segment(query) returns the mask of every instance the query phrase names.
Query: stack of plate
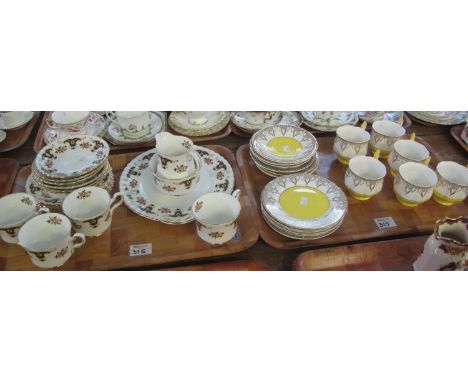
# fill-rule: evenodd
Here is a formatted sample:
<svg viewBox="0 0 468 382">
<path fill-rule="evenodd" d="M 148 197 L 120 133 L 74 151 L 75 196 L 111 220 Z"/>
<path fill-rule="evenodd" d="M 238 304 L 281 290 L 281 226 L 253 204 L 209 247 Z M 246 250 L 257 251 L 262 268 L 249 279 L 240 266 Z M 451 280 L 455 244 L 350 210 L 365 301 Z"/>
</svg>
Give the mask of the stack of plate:
<svg viewBox="0 0 468 382">
<path fill-rule="evenodd" d="M 386 120 L 401 124 L 403 123 L 403 111 L 358 111 L 359 118 L 363 121 L 365 121 L 371 124 L 374 122 L 382 120 Z"/>
<path fill-rule="evenodd" d="M 288 174 L 301 173 L 314 173 L 318 167 L 319 162 L 317 152 L 318 144 L 313 134 L 299 127 L 287 125 L 278 125 L 265 128 L 254 134 L 250 140 L 250 154 L 255 164 L 259 170 L 270 176 L 275 177 Z"/>
<path fill-rule="evenodd" d="M 304 120 L 304 124 L 313 129 L 321 131 L 333 132 L 337 130 L 340 126 L 347 125 L 354 125 L 359 121 L 359 117 L 357 112 L 349 111 L 303 111 L 301 113 Z"/>
<path fill-rule="evenodd" d="M 68 194 L 79 188 L 87 186 L 96 186 L 104 188 L 110 192 L 113 186 L 113 178 L 112 169 L 108 161 L 109 147 L 105 141 L 97 137 L 84 135 L 77 135 L 60 139 L 44 147 L 38 154 L 32 166 L 32 172 L 26 183 L 26 191 L 34 195 L 38 201 L 54 208 L 59 207 Z"/>
<path fill-rule="evenodd" d="M 467 122 L 468 112 L 464 111 L 410 111 L 409 114 L 422 121 L 440 125 L 455 125 Z"/>
<path fill-rule="evenodd" d="M 346 195 L 338 186 L 327 179 L 316 175 L 298 174 L 283 176 L 273 180 L 265 186 L 261 196 L 261 211 L 266 222 L 273 230 L 287 237 L 302 240 L 318 239 L 330 235 L 340 227 L 346 214 L 348 206 Z"/>
<path fill-rule="evenodd" d="M 189 136 L 205 136 L 217 133 L 225 128 L 229 122 L 230 114 L 226 111 L 175 111 L 170 114 L 168 122 L 170 127 L 176 132 L 182 135 Z"/>
<path fill-rule="evenodd" d="M 279 124 L 282 119 L 283 115 L 282 111 L 238 111 L 236 112 L 232 112 L 231 118 L 231 122 L 241 130 L 246 133 L 253 134 L 258 131 L 268 126 L 273 126 Z"/>
</svg>

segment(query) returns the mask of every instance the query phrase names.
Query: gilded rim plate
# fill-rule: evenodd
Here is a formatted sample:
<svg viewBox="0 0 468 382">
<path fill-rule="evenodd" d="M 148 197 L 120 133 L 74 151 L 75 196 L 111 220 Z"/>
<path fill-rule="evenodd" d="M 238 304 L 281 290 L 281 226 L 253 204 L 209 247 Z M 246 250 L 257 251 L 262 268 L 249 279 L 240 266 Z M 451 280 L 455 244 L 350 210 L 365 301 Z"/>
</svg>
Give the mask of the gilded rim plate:
<svg viewBox="0 0 468 382">
<path fill-rule="evenodd" d="M 354 125 L 358 122 L 359 118 L 358 113 L 353 111 L 302 111 L 301 113 L 304 119 L 304 123 L 309 127 L 317 130 L 324 131 L 335 131 L 338 127 L 349 124 Z"/>
<path fill-rule="evenodd" d="M 231 120 L 235 125 L 241 129 L 251 133 L 255 132 L 265 127 L 275 125 L 281 121 L 282 117 L 282 111 L 238 111 L 233 113 L 232 111 Z"/>
<path fill-rule="evenodd" d="M 371 123 L 381 120 L 386 120 L 391 121 L 397 123 L 403 118 L 403 111 L 358 111 L 359 118 L 363 121 L 373 124 Z"/>
<path fill-rule="evenodd" d="M 225 158 L 213 151 L 203 147 L 193 146 L 202 159 L 202 164 L 199 182 L 190 193 L 179 196 L 169 195 L 161 192 L 155 184 L 149 165 L 151 158 L 156 154 L 156 149 L 149 150 L 133 159 L 123 171 L 120 180 L 120 190 L 124 195 L 124 201 L 130 210 L 143 217 L 169 224 L 184 224 L 193 221 L 192 206 L 196 199 L 209 192 L 224 192 L 231 193 L 234 188 L 234 176 L 231 165 Z"/>
<path fill-rule="evenodd" d="M 168 122 L 170 127 L 176 132 L 183 135 L 192 136 L 204 136 L 214 134 L 224 129 L 229 122 L 230 114 L 226 111 L 206 111 L 202 112 L 184 111 L 175 111 L 170 114 Z"/>
<path fill-rule="evenodd" d="M 258 157 L 263 158 L 269 161 L 287 164 L 294 163 L 303 163 L 313 157 L 317 151 L 318 145 L 316 140 L 312 133 L 299 127 L 278 125 L 265 128 L 255 133 L 251 139 L 251 147 Z"/>
<path fill-rule="evenodd" d="M 304 230 L 325 230 L 334 226 L 343 218 L 346 213 L 348 205 L 346 196 L 342 190 L 335 184 L 327 179 L 316 175 L 300 174 L 283 176 L 273 180 L 265 186 L 261 196 L 261 202 L 268 213 L 271 216 L 279 223 L 285 225 L 290 228 Z"/>
<path fill-rule="evenodd" d="M 303 122 L 303 118 L 301 114 L 299 112 L 293 111 L 282 111 L 282 118 L 280 122 L 278 123 L 281 125 L 290 125 L 294 126 L 299 127 L 301 126 Z"/>
<path fill-rule="evenodd" d="M 84 135 L 77 135 L 58 140 L 42 148 L 35 160 L 35 165 L 38 171 L 48 177 L 57 178 L 63 178 L 74 177 L 85 174 L 94 170 L 103 164 L 109 154 L 109 145 L 101 138 Z"/>
<path fill-rule="evenodd" d="M 418 119 L 422 120 L 422 121 L 440 125 L 455 125 L 467 122 L 468 112 L 464 111 L 409 111 L 408 113 Z"/>
</svg>

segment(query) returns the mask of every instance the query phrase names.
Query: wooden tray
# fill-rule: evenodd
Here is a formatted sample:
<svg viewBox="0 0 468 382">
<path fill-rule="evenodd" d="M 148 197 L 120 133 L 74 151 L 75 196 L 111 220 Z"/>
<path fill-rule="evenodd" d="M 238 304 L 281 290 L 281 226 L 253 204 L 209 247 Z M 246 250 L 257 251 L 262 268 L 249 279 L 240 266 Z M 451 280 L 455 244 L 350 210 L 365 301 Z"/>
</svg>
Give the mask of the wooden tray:
<svg viewBox="0 0 468 382">
<path fill-rule="evenodd" d="M 459 126 L 452 127 L 450 130 L 450 132 L 452 136 L 461 146 L 465 151 L 468 151 L 468 145 L 466 144 L 465 143 L 461 137 L 461 133 L 462 133 L 465 126 L 463 125 L 457 125 Z"/>
<path fill-rule="evenodd" d="M 0 198 L 10 193 L 12 187 L 17 173 L 18 171 L 19 165 L 16 160 L 4 158 L 0 158 Z"/>
<path fill-rule="evenodd" d="M 155 142 L 154 139 L 150 141 L 142 143 L 134 143 L 118 145 L 114 144 L 105 138 L 104 139 L 108 142 L 111 152 L 116 152 L 126 150 L 140 151 L 146 148 L 151 148 L 155 146 Z M 45 111 L 44 116 L 39 128 L 34 144 L 34 151 L 37 153 L 46 145 L 44 140 L 43 135 L 47 127 L 46 121 L 52 111 Z M 165 122 L 167 126 L 167 119 Z"/>
<path fill-rule="evenodd" d="M 261 262 L 248 260 L 241 260 L 237 261 L 230 261 L 215 263 L 195 265 L 179 267 L 163 269 L 165 271 L 267 271 L 272 269 L 266 264 Z"/>
<path fill-rule="evenodd" d="M 248 133 L 244 131 L 239 128 L 233 123 L 230 120 L 229 125 L 231 129 L 231 130 L 235 135 L 246 138 L 250 138 L 253 134 Z"/>
<path fill-rule="evenodd" d="M 169 225 L 149 220 L 135 214 L 124 205 L 116 209 L 113 218 L 111 229 L 107 231 L 100 237 L 87 239 L 87 243 L 75 253 L 69 261 L 60 269 L 67 270 L 104 270 L 143 267 L 180 261 L 222 256 L 243 251 L 256 243 L 258 239 L 258 227 L 251 222 L 255 219 L 233 152 L 221 146 L 207 146 L 222 155 L 231 163 L 236 181 L 236 187 L 241 190 L 241 201 L 242 209 L 239 221 L 239 238 L 231 241 L 221 246 L 211 246 L 198 238 L 194 222 L 183 225 Z M 21 247 L 0 242 L 0 270 L 38 270 L 31 262 L 28 255 Z M 122 170 L 137 153 L 112 155 L 108 158 L 113 168 L 115 177 L 114 192 L 118 189 L 119 180 Z M 152 255 L 129 257 L 129 251 L 130 245 L 152 243 Z M 30 170 L 29 166 L 20 170 L 15 182 L 14 191 L 22 191 Z"/>
<path fill-rule="evenodd" d="M 287 238 L 272 230 L 263 219 L 260 209 L 260 195 L 264 187 L 272 178 L 264 174 L 257 169 L 250 157 L 248 145 L 242 145 L 237 152 L 237 158 L 252 205 L 256 208 L 261 238 L 275 248 L 288 249 L 319 246 L 352 242 L 363 240 L 394 237 L 400 235 L 410 235 L 424 234 L 432 232 L 436 219 L 448 216 L 459 216 L 468 213 L 467 203 L 460 203 L 451 207 L 442 206 L 431 200 L 418 207 L 412 208 L 401 205 L 396 199 L 393 190 L 393 179 L 387 166 L 387 174 L 382 192 L 368 201 L 358 201 L 348 196 L 349 208 L 342 226 L 333 234 L 325 238 L 314 240 L 296 240 Z M 317 174 L 333 181 L 344 190 L 344 175 L 347 168 L 337 161 L 332 149 L 334 137 L 318 137 L 320 164 Z M 379 229 L 373 219 L 392 216 L 398 227 L 383 229 Z M 425 143 L 432 154 L 432 167 L 439 161 L 438 154 Z M 443 151 L 445 145 L 439 145 L 438 150 Z"/>
<path fill-rule="evenodd" d="M 23 145 L 28 139 L 38 120 L 40 116 L 40 111 L 35 111 L 33 117 L 29 123 L 24 127 L 20 129 L 16 130 L 5 131 L 7 135 L 6 139 L 0 143 L 0 153 L 10 151 L 15 149 Z"/>
<path fill-rule="evenodd" d="M 309 251 L 302 253 L 295 261 L 293 265 L 293 269 L 303 271 L 332 270 L 336 271 L 341 270 L 367 270 L 371 271 L 380 270 L 393 271 L 413 270 L 412 265 L 417 258 L 421 253 L 428 236 L 420 236 L 401 239 L 359 244 Z"/>
</svg>

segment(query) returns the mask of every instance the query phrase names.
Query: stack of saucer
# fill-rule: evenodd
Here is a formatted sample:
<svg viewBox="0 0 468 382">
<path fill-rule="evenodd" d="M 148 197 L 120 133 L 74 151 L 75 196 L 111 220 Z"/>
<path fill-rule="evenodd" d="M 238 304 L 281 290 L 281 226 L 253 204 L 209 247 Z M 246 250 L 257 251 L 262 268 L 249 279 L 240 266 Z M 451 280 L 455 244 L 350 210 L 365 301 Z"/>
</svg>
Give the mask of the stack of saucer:
<svg viewBox="0 0 468 382">
<path fill-rule="evenodd" d="M 318 144 L 313 134 L 299 127 L 288 125 L 278 125 L 264 128 L 253 135 L 250 141 L 250 154 L 255 164 L 259 170 L 270 176 L 275 177 L 283 175 L 298 173 L 311 173 L 315 172 L 319 164 L 318 153 L 317 155 Z"/>
<path fill-rule="evenodd" d="M 301 113 L 304 119 L 304 124 L 310 128 L 321 131 L 332 132 L 336 131 L 340 126 L 349 125 L 354 125 L 358 122 L 359 118 L 358 113 L 353 111 L 302 111 Z"/>
<path fill-rule="evenodd" d="M 273 126 L 279 124 L 282 119 L 283 115 L 282 111 L 239 111 L 235 112 L 232 112 L 231 118 L 231 122 L 242 131 L 248 134 L 253 134 L 258 131 L 268 126 Z"/>
<path fill-rule="evenodd" d="M 225 111 L 175 111 L 170 114 L 168 121 L 169 126 L 176 132 L 182 135 L 189 136 L 205 136 L 217 133 L 225 128 L 229 122 L 230 116 L 229 112 Z"/>
<path fill-rule="evenodd" d="M 327 179 L 316 175 L 298 174 L 283 176 L 273 180 L 265 186 L 261 196 L 261 211 L 266 222 L 273 230 L 287 237 L 300 240 L 308 240 L 322 238 L 331 234 L 339 228 L 343 221 L 347 211 L 348 205 L 346 195 L 338 186 Z"/>
<path fill-rule="evenodd" d="M 112 169 L 108 161 L 109 147 L 105 141 L 97 137 L 84 135 L 76 135 L 71 137 L 60 139 L 44 147 L 38 154 L 32 166 L 32 172 L 26 183 L 26 191 L 34 195 L 38 201 L 52 207 L 59 207 L 68 194 L 79 188 L 87 186 L 96 186 L 111 191 L 113 184 L 113 178 Z"/>
<path fill-rule="evenodd" d="M 407 111 L 410 115 L 424 122 L 440 125 L 455 125 L 467 122 L 468 114 L 466 111 Z"/>
</svg>

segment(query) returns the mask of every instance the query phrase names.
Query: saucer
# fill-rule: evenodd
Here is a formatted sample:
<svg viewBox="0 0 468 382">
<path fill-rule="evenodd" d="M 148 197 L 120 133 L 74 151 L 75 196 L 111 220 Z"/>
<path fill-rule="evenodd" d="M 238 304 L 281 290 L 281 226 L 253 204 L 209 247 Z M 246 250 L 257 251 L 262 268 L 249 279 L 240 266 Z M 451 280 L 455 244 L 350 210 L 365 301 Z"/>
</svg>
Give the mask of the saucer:
<svg viewBox="0 0 468 382">
<path fill-rule="evenodd" d="M 32 119 L 34 117 L 34 113 L 33 111 L 29 111 L 25 116 L 24 120 L 19 123 L 12 125 L 11 125 L 0 127 L 0 130 L 13 130 L 20 129 L 27 125 Z"/>
<path fill-rule="evenodd" d="M 164 119 L 159 113 L 155 112 L 150 112 L 156 116 L 150 128 L 150 131 L 146 135 L 142 137 L 137 139 L 133 139 L 126 137 L 122 134 L 120 126 L 112 122 L 110 122 L 107 128 L 107 134 L 110 139 L 113 143 L 117 145 L 145 143 L 153 140 L 155 135 L 160 132 L 165 130 L 165 126 Z"/>
<path fill-rule="evenodd" d="M 336 131 L 338 127 L 345 125 L 354 125 L 358 122 L 359 118 L 358 113 L 353 111 L 302 111 L 301 113 L 304 119 L 304 124 L 313 129 L 321 131 L 325 131 L 332 132 Z"/>
<path fill-rule="evenodd" d="M 222 192 L 231 193 L 234 188 L 234 175 L 231 166 L 225 158 L 213 151 L 203 147 L 193 146 L 202 159 L 199 182 L 189 193 L 179 196 L 168 195 L 160 191 L 156 185 L 149 164 L 157 149 L 152 149 L 141 154 L 132 160 L 123 170 L 120 180 L 120 190 L 124 196 L 124 201 L 130 210 L 143 217 L 168 224 L 183 224 L 193 221 L 192 204 L 201 196 L 210 192 Z"/>
<path fill-rule="evenodd" d="M 6 131 L 0 130 L 0 143 L 4 141 L 6 139 L 7 135 L 5 132 Z"/>
<path fill-rule="evenodd" d="M 230 116 L 229 112 L 223 111 L 209 111 L 199 112 L 177 111 L 173 111 L 169 116 L 168 124 L 177 133 L 187 136 L 204 136 L 216 133 L 224 129 L 229 122 Z"/>
<path fill-rule="evenodd" d="M 106 131 L 106 122 L 104 117 L 95 112 L 91 112 L 91 113 L 83 129 L 83 131 L 77 132 L 68 131 L 64 129 L 53 128 L 47 127 L 43 135 L 43 139 L 46 144 L 49 144 L 57 140 L 73 135 L 80 135 L 84 134 L 101 138 L 105 135 Z"/>
<path fill-rule="evenodd" d="M 281 121 L 282 117 L 282 111 L 237 111 L 232 113 L 231 118 L 231 122 L 239 128 L 244 131 L 248 133 L 254 133 L 258 131 L 267 126 L 277 125 Z"/>
</svg>

